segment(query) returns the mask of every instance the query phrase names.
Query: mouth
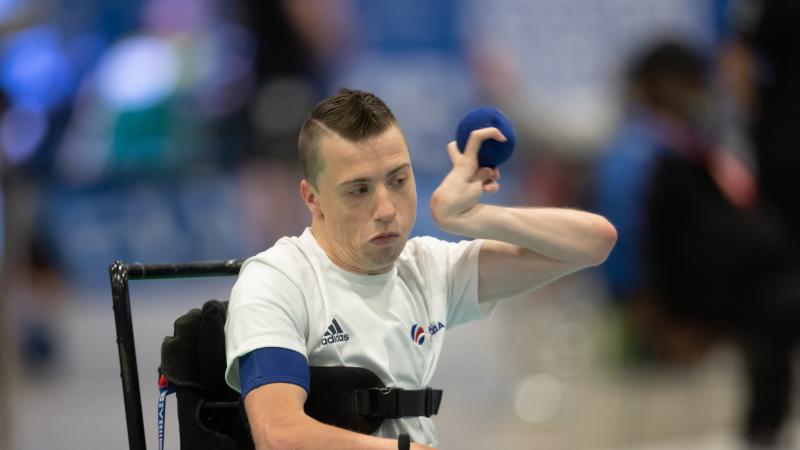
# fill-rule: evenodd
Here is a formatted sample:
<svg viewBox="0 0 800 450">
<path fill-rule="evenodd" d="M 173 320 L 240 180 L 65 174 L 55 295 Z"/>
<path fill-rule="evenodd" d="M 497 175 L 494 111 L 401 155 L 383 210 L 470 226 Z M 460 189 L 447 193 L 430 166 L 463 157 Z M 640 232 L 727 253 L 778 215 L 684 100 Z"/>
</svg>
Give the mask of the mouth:
<svg viewBox="0 0 800 450">
<path fill-rule="evenodd" d="M 374 236 L 370 240 L 370 242 L 376 245 L 381 246 L 389 245 L 395 242 L 400 236 L 400 234 L 395 232 L 387 232 L 383 233 L 380 233 Z"/>
</svg>

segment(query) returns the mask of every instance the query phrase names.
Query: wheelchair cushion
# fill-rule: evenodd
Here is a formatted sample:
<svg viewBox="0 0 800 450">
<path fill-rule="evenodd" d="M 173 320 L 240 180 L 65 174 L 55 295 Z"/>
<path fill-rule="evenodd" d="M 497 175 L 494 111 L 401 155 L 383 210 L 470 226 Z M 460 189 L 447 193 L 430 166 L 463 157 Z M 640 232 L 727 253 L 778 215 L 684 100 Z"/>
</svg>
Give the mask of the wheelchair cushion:
<svg viewBox="0 0 800 450">
<path fill-rule="evenodd" d="M 239 394 L 228 386 L 225 381 L 226 359 L 224 329 L 227 310 L 227 302 L 223 303 L 216 300 L 210 300 L 203 305 L 199 337 L 198 335 L 199 364 L 201 379 L 206 388 L 208 397 L 220 401 L 228 400 L 233 401 L 239 401 Z"/>
<path fill-rule="evenodd" d="M 169 379 L 170 383 L 177 388 L 189 387 L 204 390 L 205 386 L 202 379 L 200 364 L 200 353 L 198 347 L 202 315 L 202 310 L 195 308 L 178 318 L 174 323 L 173 336 L 164 337 L 161 349 L 161 362 L 159 371 Z"/>
<path fill-rule="evenodd" d="M 193 309 L 175 320 L 173 336 L 166 337 L 162 343 L 160 373 L 164 375 L 175 389 L 178 403 L 178 415 L 181 449 L 204 450 L 241 450 L 254 448 L 238 393 L 227 386 L 224 379 L 225 363 L 224 325 L 228 303 L 209 299 L 201 309 Z"/>
</svg>

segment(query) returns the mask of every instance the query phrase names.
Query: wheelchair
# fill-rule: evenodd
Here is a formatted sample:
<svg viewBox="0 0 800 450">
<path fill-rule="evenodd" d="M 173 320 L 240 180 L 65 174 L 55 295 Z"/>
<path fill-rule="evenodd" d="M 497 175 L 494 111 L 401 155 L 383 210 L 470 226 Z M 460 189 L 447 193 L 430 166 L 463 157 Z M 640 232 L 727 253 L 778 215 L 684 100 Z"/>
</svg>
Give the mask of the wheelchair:
<svg viewBox="0 0 800 450">
<path fill-rule="evenodd" d="M 224 325 L 227 303 L 210 299 L 199 309 L 193 309 L 175 321 L 174 335 L 164 339 L 159 370 L 162 382 L 166 380 L 176 393 L 181 449 L 249 450 L 254 448 L 238 393 L 229 388 L 224 381 L 225 362 Z M 243 260 L 170 264 L 126 264 L 120 261 L 114 262 L 109 269 L 128 438 L 129 449 L 146 450 L 145 433 L 129 294 L 129 280 L 135 280 L 232 276 L 239 273 Z"/>
<path fill-rule="evenodd" d="M 240 394 L 227 386 L 224 377 L 226 367 L 224 325 L 227 311 L 227 301 L 208 300 L 199 308 L 192 309 L 175 320 L 173 336 L 165 337 L 162 344 L 159 372 L 162 395 L 159 401 L 159 441 L 163 438 L 163 404 L 167 392 L 175 392 L 177 399 L 179 436 L 181 450 L 253 450 L 254 446 Z M 429 388 L 415 391 L 386 387 L 378 376 L 366 369 L 355 367 L 315 367 L 310 368 L 311 388 L 304 407 L 307 414 L 323 423 L 366 434 L 374 433 L 385 419 L 424 415 L 428 417 L 438 412 L 443 392 Z M 234 260 L 169 264 L 126 264 L 117 260 L 109 268 L 128 440 L 130 450 L 146 450 L 145 432 L 130 303 L 129 280 L 189 278 L 238 275 L 244 260 Z"/>
</svg>

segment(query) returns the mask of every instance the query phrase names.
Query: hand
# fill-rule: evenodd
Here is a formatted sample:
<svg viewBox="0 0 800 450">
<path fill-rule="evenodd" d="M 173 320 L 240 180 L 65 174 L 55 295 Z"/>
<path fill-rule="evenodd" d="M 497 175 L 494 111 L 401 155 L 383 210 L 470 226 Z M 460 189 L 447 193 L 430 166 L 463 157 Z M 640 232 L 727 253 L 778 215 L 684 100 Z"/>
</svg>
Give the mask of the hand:
<svg viewBox="0 0 800 450">
<path fill-rule="evenodd" d="M 502 142 L 507 140 L 497 128 L 491 127 L 473 131 L 468 139 L 464 153 L 459 152 L 455 142 L 450 142 L 447 148 L 453 167 L 433 194 L 431 200 L 431 210 L 434 219 L 441 228 L 446 231 L 457 231 L 457 221 L 465 217 L 468 213 L 478 202 L 483 192 L 497 192 L 500 187 L 497 181 L 500 177 L 499 169 L 486 167 L 479 167 L 477 155 L 482 143 L 488 139 L 494 139 Z"/>
</svg>

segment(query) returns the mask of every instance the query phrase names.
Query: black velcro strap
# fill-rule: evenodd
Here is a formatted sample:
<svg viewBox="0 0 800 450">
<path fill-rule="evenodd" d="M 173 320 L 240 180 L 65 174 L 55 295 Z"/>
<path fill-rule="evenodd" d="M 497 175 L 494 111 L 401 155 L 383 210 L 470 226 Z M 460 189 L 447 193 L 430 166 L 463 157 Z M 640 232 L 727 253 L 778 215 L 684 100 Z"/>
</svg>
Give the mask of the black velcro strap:
<svg viewBox="0 0 800 450">
<path fill-rule="evenodd" d="M 396 418 L 422 416 L 429 417 L 438 413 L 443 391 L 429 388 L 422 390 L 406 390 L 399 388 L 380 388 L 356 389 L 355 394 L 356 409 L 358 414 L 370 417 Z"/>
<path fill-rule="evenodd" d="M 407 434 L 400 434 L 398 437 L 398 449 L 401 450 L 410 450 L 410 436 Z"/>
</svg>

